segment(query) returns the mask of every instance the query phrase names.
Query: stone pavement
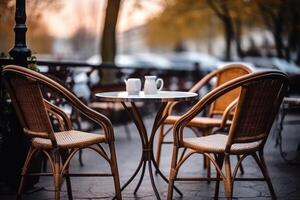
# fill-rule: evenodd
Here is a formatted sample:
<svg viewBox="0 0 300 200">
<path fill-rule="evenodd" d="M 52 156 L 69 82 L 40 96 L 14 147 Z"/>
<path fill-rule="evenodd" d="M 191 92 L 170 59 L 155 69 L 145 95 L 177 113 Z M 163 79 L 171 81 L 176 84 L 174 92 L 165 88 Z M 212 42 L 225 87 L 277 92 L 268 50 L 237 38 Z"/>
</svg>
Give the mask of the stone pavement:
<svg viewBox="0 0 300 200">
<path fill-rule="evenodd" d="M 265 149 L 265 156 L 272 180 L 278 199 L 287 200 L 300 200 L 300 165 L 295 165 L 287 164 L 280 156 L 278 148 L 275 148 L 275 135 L 276 131 L 272 131 Z M 125 183 L 135 170 L 141 155 L 141 144 L 135 126 L 131 123 L 129 127 L 131 139 L 126 136 L 124 126 L 115 127 L 116 143 L 117 154 L 121 184 Z M 74 199 L 112 199 L 114 192 L 112 178 L 93 177 L 87 178 L 84 177 L 80 178 L 71 178 Z M 174 191 L 174 199 L 180 199 L 184 200 L 195 199 L 213 199 L 215 182 L 208 183 L 206 182 L 177 182 L 177 186 L 183 193 L 183 198 L 179 197 Z M 271 199 L 266 182 L 237 182 L 234 183 L 234 195 L 235 199 L 254 199 L 256 200 Z M 83 155 L 84 166 L 80 167 L 76 156 L 71 165 L 71 171 L 76 172 L 80 172 L 84 171 L 91 172 L 104 171 L 109 169 L 107 165 L 97 154 L 89 150 L 84 150 Z M 122 193 L 124 199 L 138 199 L 149 200 L 156 199 L 150 183 L 148 174 L 146 171 L 144 180 L 137 194 L 133 195 L 133 191 L 138 181 L 139 175 Z M 36 192 L 29 194 L 23 196 L 25 200 L 31 200 L 35 199 L 42 200 L 53 199 L 54 195 L 53 188 L 53 180 L 49 177 L 42 177 L 37 186 L 42 187 L 41 191 Z M 202 157 L 195 155 L 182 167 L 179 175 L 185 176 L 194 176 L 205 175 L 202 162 Z M 290 154 L 295 150 L 300 139 L 300 135 L 296 133 L 299 125 L 286 126 L 283 135 L 284 140 L 283 145 Z M 261 176 L 260 172 L 253 159 L 249 157 L 243 162 L 245 170 L 244 177 L 255 176 Z M 168 176 L 168 172 L 171 154 L 171 145 L 164 145 L 163 150 L 161 168 L 164 174 Z M 161 178 L 157 176 L 156 183 L 162 199 L 166 199 L 167 191 L 167 185 Z M 62 199 L 67 199 L 66 187 L 64 183 L 61 194 Z M 14 199 L 14 195 L 0 195 L 0 199 L 5 200 L 10 199 Z M 221 182 L 220 189 L 220 199 L 224 199 L 223 185 Z M 152 123 L 152 118 L 146 118 L 146 125 L 149 129 Z"/>
</svg>

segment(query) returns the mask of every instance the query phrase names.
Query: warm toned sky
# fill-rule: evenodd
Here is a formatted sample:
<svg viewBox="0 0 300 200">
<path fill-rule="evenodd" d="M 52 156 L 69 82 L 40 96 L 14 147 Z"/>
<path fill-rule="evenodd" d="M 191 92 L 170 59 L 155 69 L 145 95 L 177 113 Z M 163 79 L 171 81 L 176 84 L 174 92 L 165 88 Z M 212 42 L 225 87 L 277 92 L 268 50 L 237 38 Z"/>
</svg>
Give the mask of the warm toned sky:
<svg viewBox="0 0 300 200">
<path fill-rule="evenodd" d="M 106 0 L 64 0 L 61 9 L 58 11 L 49 11 L 44 14 L 44 18 L 50 26 L 49 27 L 49 31 L 53 36 L 64 37 L 69 37 L 81 26 L 93 32 L 100 33 L 104 19 L 104 15 L 106 6 Z M 161 6 L 157 2 L 157 0 L 123 0 L 122 2 L 121 9 L 119 15 L 118 28 L 117 26 L 118 31 L 123 31 L 128 29 L 134 26 L 140 25 L 146 22 L 150 18 L 155 15 L 161 10 Z M 141 7 L 134 6 L 135 1 L 140 1 Z"/>
</svg>

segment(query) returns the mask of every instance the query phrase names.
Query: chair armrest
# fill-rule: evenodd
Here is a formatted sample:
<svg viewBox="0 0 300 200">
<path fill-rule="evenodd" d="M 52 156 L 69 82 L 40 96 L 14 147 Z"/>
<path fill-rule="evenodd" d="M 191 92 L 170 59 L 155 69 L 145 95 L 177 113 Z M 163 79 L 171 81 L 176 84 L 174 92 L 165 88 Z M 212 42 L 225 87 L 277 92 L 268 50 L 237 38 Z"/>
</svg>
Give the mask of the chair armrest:
<svg viewBox="0 0 300 200">
<path fill-rule="evenodd" d="M 238 98 L 237 98 L 229 104 L 225 110 L 222 116 L 222 121 L 220 127 L 220 129 L 222 129 L 226 126 L 228 118 L 231 113 L 236 106 L 238 101 Z"/>
<path fill-rule="evenodd" d="M 111 121 L 105 116 L 101 114 L 90 108 L 81 101 L 72 93 L 66 89 L 64 88 L 59 88 L 62 89 L 62 93 L 61 94 L 66 98 L 69 103 L 81 113 L 91 120 L 98 124 L 104 131 L 107 141 L 113 141 L 114 139 L 114 133 Z"/>
<path fill-rule="evenodd" d="M 47 110 L 47 111 L 56 116 L 57 119 L 59 123 L 61 131 L 66 130 L 71 130 L 72 128 L 72 123 L 70 119 L 64 111 L 57 106 L 44 99 L 44 103 Z M 63 123 L 62 121 L 63 119 Z"/>
</svg>

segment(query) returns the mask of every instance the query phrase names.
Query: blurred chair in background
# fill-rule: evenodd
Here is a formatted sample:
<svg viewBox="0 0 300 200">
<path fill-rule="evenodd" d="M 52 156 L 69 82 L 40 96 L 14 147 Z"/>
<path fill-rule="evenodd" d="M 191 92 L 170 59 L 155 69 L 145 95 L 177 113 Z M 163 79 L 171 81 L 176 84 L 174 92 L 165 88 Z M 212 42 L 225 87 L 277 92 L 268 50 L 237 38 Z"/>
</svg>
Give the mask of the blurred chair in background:
<svg viewBox="0 0 300 200">
<path fill-rule="evenodd" d="M 280 154 L 284 161 L 285 161 L 290 164 L 299 164 L 300 158 L 300 140 L 297 144 L 295 138 L 293 138 L 295 143 L 293 144 L 292 144 L 286 140 L 289 131 L 284 131 L 284 129 L 288 125 L 298 125 L 300 124 L 300 120 L 296 117 L 292 117 L 294 114 L 294 116 L 299 115 L 300 109 L 300 98 L 298 97 L 285 97 L 281 106 L 281 108 L 277 118 L 276 128 L 277 128 L 276 142 L 275 146 L 279 146 L 279 148 Z M 294 152 L 295 153 L 291 152 L 288 153 L 288 151 L 292 151 L 294 144 L 296 144 L 296 148 L 295 148 Z"/>
</svg>

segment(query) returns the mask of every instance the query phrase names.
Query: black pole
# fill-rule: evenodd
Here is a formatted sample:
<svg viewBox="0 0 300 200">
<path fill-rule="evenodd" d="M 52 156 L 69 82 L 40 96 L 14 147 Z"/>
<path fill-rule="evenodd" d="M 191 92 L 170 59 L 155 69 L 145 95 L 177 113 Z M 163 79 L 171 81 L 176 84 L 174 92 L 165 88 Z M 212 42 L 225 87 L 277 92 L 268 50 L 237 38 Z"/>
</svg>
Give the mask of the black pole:
<svg viewBox="0 0 300 200">
<path fill-rule="evenodd" d="M 27 58 L 31 56 L 31 51 L 26 45 L 26 34 L 27 28 L 25 23 L 26 21 L 26 12 L 25 1 L 27 0 L 16 0 L 16 4 L 15 21 L 16 23 L 14 28 L 15 36 L 15 44 L 14 48 L 11 49 L 9 53 L 11 57 L 13 57 L 15 64 L 26 67 L 27 65 Z"/>
<path fill-rule="evenodd" d="M 2 176 L 5 183 L 14 191 L 18 186 L 22 169 L 30 144 L 27 137 L 22 133 L 22 128 L 20 124 L 17 116 L 12 106 L 11 101 L 7 100 L 7 96 L 5 92 L 0 87 L 1 91 L 0 102 L 0 107 L 5 109 L 0 110 L 0 126 L 0 138 L 6 138 L 0 141 L 0 156 L 1 160 L 5 160 L 4 164 L 1 163 L 0 170 L 2 172 L 6 172 L 0 174 L 2 181 Z M 14 58 L 11 62 L 10 58 L 6 64 L 15 64 L 20 66 L 27 67 L 27 58 L 31 56 L 31 51 L 26 45 L 26 34 L 27 28 L 25 23 L 26 21 L 26 11 L 25 6 L 26 0 L 16 0 L 15 25 L 14 29 L 15 35 L 15 43 L 13 48 L 9 52 L 10 56 Z M 34 184 L 38 182 L 38 177 L 28 177 L 25 188 L 30 189 L 34 187 Z M 32 163 L 31 170 L 34 171 L 40 171 L 42 158 L 39 155 L 39 159 L 35 159 L 35 163 Z M 0 64 L 0 71 L 2 70 Z"/>
</svg>

